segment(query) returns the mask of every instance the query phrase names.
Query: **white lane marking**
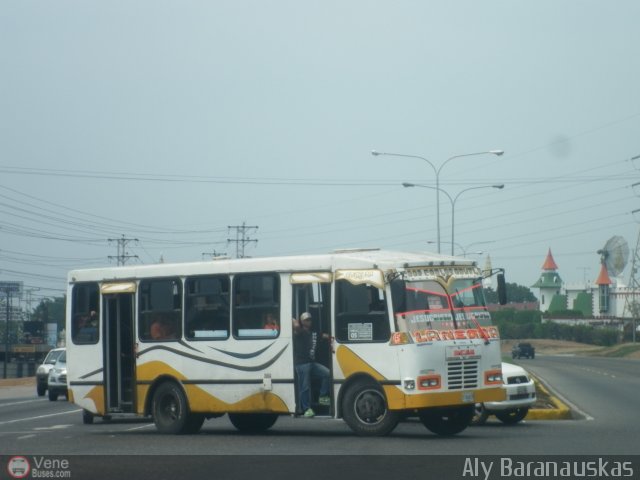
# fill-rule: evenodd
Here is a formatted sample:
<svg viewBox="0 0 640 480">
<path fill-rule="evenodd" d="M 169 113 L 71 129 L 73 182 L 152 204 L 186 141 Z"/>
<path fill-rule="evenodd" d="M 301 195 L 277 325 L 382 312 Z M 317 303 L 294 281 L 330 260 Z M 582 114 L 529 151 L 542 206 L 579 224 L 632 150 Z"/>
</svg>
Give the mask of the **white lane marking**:
<svg viewBox="0 0 640 480">
<path fill-rule="evenodd" d="M 56 425 L 48 427 L 37 427 L 33 429 L 37 431 L 51 430 L 55 430 L 68 428 L 74 426 L 71 424 L 64 424 L 60 425 Z"/>
<path fill-rule="evenodd" d="M 39 399 L 35 400 L 29 400 L 16 402 L 8 403 L 2 403 L 1 402 L 0 407 L 11 406 L 29 403 L 40 402 L 44 401 L 44 399 Z"/>
<path fill-rule="evenodd" d="M 145 425 L 131 428 L 126 430 L 127 431 L 133 431 L 141 429 L 148 428 L 154 426 L 153 422 Z"/>
<path fill-rule="evenodd" d="M 27 435 L 21 436 L 16 439 L 20 440 L 24 440 L 35 437 L 37 436 L 34 434 L 31 434 Z"/>
<path fill-rule="evenodd" d="M 0 425 L 4 425 L 11 424 L 19 422 L 34 420 L 51 417 L 70 414 L 77 413 L 82 411 L 82 409 L 78 409 L 70 411 L 51 414 L 43 415 L 32 417 L 17 419 L 1 422 L 0 421 Z"/>
</svg>

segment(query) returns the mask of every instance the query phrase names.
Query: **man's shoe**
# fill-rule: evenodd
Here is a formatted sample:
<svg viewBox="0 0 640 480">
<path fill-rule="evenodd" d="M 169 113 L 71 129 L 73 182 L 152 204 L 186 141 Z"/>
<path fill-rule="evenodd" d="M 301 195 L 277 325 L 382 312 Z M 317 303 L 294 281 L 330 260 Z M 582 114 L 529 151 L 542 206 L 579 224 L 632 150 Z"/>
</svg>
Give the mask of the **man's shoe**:
<svg viewBox="0 0 640 480">
<path fill-rule="evenodd" d="M 310 408 L 305 411 L 303 416 L 306 417 L 310 418 L 315 416 L 315 412 Z"/>
<path fill-rule="evenodd" d="M 320 405 L 329 406 L 331 402 L 330 401 L 330 397 L 328 396 L 321 396 L 319 399 L 319 403 Z"/>
</svg>

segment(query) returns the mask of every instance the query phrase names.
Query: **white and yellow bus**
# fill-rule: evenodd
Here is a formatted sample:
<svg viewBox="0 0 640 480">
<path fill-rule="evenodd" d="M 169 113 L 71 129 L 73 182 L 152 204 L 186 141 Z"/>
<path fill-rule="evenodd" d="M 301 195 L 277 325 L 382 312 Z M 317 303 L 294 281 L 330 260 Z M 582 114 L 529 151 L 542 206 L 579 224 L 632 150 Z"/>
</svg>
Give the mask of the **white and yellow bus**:
<svg viewBox="0 0 640 480">
<path fill-rule="evenodd" d="M 316 389 L 312 389 L 312 406 L 318 415 L 342 418 L 358 435 L 386 435 L 405 417 L 417 416 L 429 431 L 442 435 L 454 435 L 468 427 L 476 404 L 503 400 L 499 334 L 485 306 L 480 269 L 470 260 L 439 255 L 364 249 L 317 255 L 240 259 L 219 259 L 204 262 L 76 270 L 69 273 L 67 313 L 68 398 L 83 409 L 83 421 L 90 424 L 96 415 L 107 418 L 116 414 L 152 416 L 158 431 L 177 434 L 198 432 L 205 420 L 228 414 L 233 425 L 241 431 L 268 430 L 280 415 L 300 415 L 293 357 L 293 319 L 309 311 L 317 333 L 332 338 L 317 354 L 317 360 L 331 370 L 331 405 L 319 404 Z M 263 318 L 276 317 L 278 328 L 263 328 Z"/>
</svg>

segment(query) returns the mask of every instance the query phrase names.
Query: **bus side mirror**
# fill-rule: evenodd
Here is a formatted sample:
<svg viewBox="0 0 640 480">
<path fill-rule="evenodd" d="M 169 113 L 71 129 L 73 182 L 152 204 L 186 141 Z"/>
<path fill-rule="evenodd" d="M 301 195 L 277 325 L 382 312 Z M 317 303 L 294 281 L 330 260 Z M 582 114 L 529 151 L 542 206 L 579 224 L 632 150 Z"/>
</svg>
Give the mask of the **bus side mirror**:
<svg viewBox="0 0 640 480">
<path fill-rule="evenodd" d="M 501 305 L 505 305 L 507 302 L 507 292 L 505 278 L 504 273 L 497 273 L 497 291 L 499 303 Z"/>
</svg>

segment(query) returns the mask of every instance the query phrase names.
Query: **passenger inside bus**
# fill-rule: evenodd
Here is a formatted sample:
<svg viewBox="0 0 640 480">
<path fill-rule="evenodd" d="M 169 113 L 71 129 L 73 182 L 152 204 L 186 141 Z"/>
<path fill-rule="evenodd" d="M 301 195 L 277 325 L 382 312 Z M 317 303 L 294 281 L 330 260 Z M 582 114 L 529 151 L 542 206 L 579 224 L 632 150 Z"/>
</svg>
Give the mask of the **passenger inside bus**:
<svg viewBox="0 0 640 480">
<path fill-rule="evenodd" d="M 157 316 L 152 322 L 150 328 L 150 335 L 151 339 L 156 340 L 160 340 L 173 339 L 177 338 L 175 326 L 173 322 L 166 318 L 161 316 Z"/>
<path fill-rule="evenodd" d="M 81 343 L 93 343 L 97 341 L 98 337 L 98 319 L 97 312 L 92 310 L 89 315 L 76 315 L 76 333 L 74 336 L 74 341 Z"/>
<path fill-rule="evenodd" d="M 279 322 L 278 321 L 273 313 L 270 312 L 263 315 L 264 319 L 263 320 L 263 329 L 268 329 L 278 331 L 280 330 Z"/>
</svg>

